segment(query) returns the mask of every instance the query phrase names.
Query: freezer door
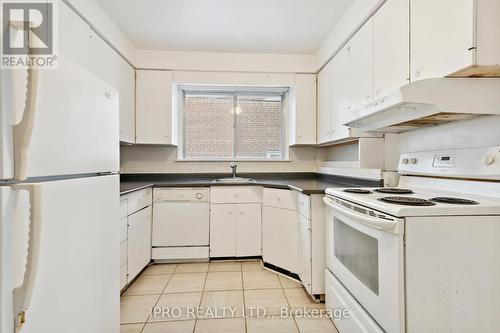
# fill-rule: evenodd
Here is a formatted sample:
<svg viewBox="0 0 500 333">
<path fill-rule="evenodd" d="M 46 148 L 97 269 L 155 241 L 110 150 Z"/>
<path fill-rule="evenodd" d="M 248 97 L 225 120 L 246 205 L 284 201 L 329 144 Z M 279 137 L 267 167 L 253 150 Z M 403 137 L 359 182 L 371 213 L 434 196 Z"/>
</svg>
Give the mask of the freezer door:
<svg viewBox="0 0 500 333">
<path fill-rule="evenodd" d="M 119 176 L 109 176 L 95 177 L 31 184 L 27 187 L 37 187 L 36 198 L 31 200 L 31 204 L 36 204 L 39 215 L 34 226 L 35 236 L 39 233 L 38 251 L 28 258 L 29 196 L 27 190 L 14 187 L 0 187 L 1 221 L 0 228 L 1 309 L 0 314 L 1 332 L 14 332 L 14 322 L 18 316 L 14 316 L 13 290 L 22 285 L 23 277 L 32 283 L 32 292 L 26 303 L 25 322 L 20 332 L 27 333 L 49 332 L 54 333 L 89 333 L 119 333 L 120 258 L 119 247 Z M 26 267 L 30 267 L 34 279 L 25 276 Z"/>
<path fill-rule="evenodd" d="M 28 178 L 47 176 L 72 175 L 108 172 L 115 172 L 119 170 L 119 116 L 118 93 L 95 77 L 67 59 L 60 56 L 58 69 L 33 71 L 27 76 L 17 75 L 22 78 L 15 79 L 6 72 L 2 72 L 2 101 L 6 97 L 5 102 L 2 102 L 2 140 L 1 151 L 2 179 L 14 178 L 22 180 Z M 3 86 L 14 80 L 21 81 L 14 89 L 8 89 Z M 20 107 L 22 115 L 16 115 Z"/>
</svg>

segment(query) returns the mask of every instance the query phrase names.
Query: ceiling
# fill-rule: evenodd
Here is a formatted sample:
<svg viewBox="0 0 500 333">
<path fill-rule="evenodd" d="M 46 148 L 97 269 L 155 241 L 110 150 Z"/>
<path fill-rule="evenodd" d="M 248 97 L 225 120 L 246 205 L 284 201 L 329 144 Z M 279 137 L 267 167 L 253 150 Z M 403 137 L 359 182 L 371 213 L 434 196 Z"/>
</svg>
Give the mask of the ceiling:
<svg viewBox="0 0 500 333">
<path fill-rule="evenodd" d="M 208 52 L 298 54 L 314 54 L 328 34 L 343 15 L 353 0 L 119 0 L 96 0 L 103 9 L 138 49 Z"/>
</svg>

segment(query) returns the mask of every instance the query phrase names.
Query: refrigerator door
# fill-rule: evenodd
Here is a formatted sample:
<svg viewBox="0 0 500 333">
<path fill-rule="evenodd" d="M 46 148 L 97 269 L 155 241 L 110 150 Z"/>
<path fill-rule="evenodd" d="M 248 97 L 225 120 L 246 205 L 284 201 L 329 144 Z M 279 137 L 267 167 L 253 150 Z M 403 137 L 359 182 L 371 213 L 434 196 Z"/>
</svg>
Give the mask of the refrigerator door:
<svg viewBox="0 0 500 333">
<path fill-rule="evenodd" d="M 14 168 L 13 125 L 19 121 L 22 115 L 26 98 L 26 89 L 27 71 L 19 70 L 10 70 L 0 69 L 0 179 L 10 179 L 14 178 Z"/>
<path fill-rule="evenodd" d="M 23 319 L 15 313 L 22 306 L 25 316 L 20 332 L 27 333 L 49 332 L 54 333 L 119 333 L 120 256 L 119 244 L 119 175 L 112 175 L 0 187 L 1 218 L 0 223 L 0 332 L 15 332 L 16 323 Z M 30 207 L 30 198 L 32 207 L 31 212 L 34 222 L 29 233 Z M 36 242 L 29 242 L 31 236 Z M 28 250 L 28 243 L 33 247 Z"/>
<path fill-rule="evenodd" d="M 91 174 L 107 172 L 117 172 L 119 168 L 119 118 L 118 93 L 95 77 L 67 59 L 60 56 L 58 69 L 48 70 L 32 70 L 22 84 L 17 83 L 14 88 L 3 87 L 16 80 L 7 72 L 2 72 L 2 100 L 2 111 L 1 124 L 2 145 L 0 146 L 2 179 L 14 178 L 21 180 L 28 178 L 52 176 Z M 24 109 L 21 116 L 16 115 L 18 108 Z"/>
</svg>

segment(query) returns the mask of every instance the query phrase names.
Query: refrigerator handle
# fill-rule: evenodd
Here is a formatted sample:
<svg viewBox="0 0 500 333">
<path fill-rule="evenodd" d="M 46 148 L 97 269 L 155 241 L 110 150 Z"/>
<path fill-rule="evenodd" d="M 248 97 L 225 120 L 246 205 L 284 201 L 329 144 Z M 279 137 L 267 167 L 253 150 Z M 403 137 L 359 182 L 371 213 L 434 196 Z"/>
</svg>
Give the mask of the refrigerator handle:
<svg viewBox="0 0 500 333">
<path fill-rule="evenodd" d="M 29 209 L 30 217 L 29 225 L 28 246 L 26 267 L 21 285 L 16 287 L 13 291 L 13 302 L 16 332 L 20 330 L 26 320 L 26 312 L 29 307 L 36 277 L 41 238 L 42 218 L 41 212 L 42 198 L 42 190 L 40 186 L 36 184 L 13 185 L 14 190 L 24 190 L 29 192 L 30 210 Z"/>
<path fill-rule="evenodd" d="M 25 180 L 27 177 L 27 155 L 30 142 L 34 126 L 36 113 L 38 108 L 39 86 L 39 68 L 29 68 L 28 70 L 25 108 L 21 121 L 13 127 L 14 150 L 14 156 L 15 180 Z"/>
</svg>

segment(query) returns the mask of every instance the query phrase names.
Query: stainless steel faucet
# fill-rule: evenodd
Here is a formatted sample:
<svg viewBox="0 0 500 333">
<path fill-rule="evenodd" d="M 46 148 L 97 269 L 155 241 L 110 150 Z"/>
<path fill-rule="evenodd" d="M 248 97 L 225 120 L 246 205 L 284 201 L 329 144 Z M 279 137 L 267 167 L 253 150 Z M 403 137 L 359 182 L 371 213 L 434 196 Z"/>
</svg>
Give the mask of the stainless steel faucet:
<svg viewBox="0 0 500 333">
<path fill-rule="evenodd" d="M 232 170 L 232 177 L 235 178 L 236 178 L 237 167 L 238 165 L 234 162 L 232 162 L 230 166 Z"/>
</svg>

